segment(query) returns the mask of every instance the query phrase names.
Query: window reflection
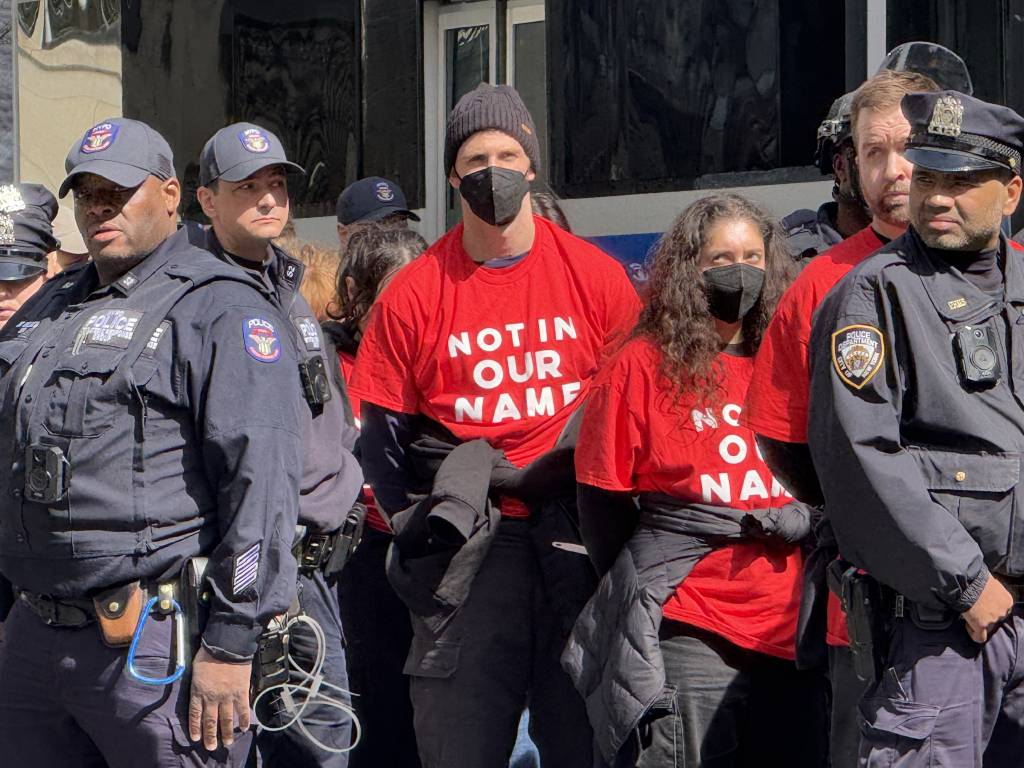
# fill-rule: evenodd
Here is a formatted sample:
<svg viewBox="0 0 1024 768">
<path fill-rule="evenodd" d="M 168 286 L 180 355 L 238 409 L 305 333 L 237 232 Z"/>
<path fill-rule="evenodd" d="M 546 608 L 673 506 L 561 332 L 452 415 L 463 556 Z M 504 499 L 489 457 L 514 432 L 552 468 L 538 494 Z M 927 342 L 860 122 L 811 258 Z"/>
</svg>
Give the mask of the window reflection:
<svg viewBox="0 0 1024 768">
<path fill-rule="evenodd" d="M 475 25 L 448 29 L 445 36 L 446 114 L 450 112 L 462 96 L 474 89 L 479 83 L 491 80 L 489 67 L 490 55 L 489 39 L 490 35 L 490 25 Z M 461 220 L 461 209 L 458 193 L 446 183 L 446 225 L 449 229 Z"/>
<path fill-rule="evenodd" d="M 580 196 L 820 179 L 810 166 L 816 125 L 845 84 L 843 5 L 806 0 L 724 0 L 712 3 L 695 0 L 634 0 L 626 5 L 615 0 L 549 0 L 546 5 L 552 144 L 561 150 L 552 157 L 551 182 L 563 195 Z"/>
</svg>

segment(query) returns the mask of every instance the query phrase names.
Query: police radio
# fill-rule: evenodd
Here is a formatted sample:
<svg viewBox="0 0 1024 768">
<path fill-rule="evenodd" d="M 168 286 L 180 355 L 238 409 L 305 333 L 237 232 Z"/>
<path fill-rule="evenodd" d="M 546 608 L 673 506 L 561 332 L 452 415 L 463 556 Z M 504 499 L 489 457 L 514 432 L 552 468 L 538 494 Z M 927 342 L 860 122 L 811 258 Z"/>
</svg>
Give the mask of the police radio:
<svg viewBox="0 0 1024 768">
<path fill-rule="evenodd" d="M 954 340 L 960 374 L 965 384 L 975 388 L 982 388 L 992 386 L 1000 379 L 1001 371 L 996 333 L 990 326 L 965 326 L 956 332 Z"/>
<path fill-rule="evenodd" d="M 304 398 L 311 408 L 315 409 L 320 408 L 331 399 L 332 395 L 327 370 L 322 357 L 318 354 L 298 364 Z"/>
</svg>

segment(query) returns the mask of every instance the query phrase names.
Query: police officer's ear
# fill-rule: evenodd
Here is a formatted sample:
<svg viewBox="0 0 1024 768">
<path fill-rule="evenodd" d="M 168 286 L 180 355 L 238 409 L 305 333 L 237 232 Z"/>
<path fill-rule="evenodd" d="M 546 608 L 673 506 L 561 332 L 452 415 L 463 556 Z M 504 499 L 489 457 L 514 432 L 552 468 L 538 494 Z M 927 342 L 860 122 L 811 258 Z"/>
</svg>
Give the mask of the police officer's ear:
<svg viewBox="0 0 1024 768">
<path fill-rule="evenodd" d="M 205 216 L 213 222 L 216 214 L 215 193 L 212 189 L 206 186 L 199 186 L 196 193 L 197 199 Z"/>
<path fill-rule="evenodd" d="M 1007 192 L 1007 198 L 1003 207 L 1003 216 L 1009 216 L 1015 212 L 1021 200 L 1022 188 L 1024 188 L 1024 184 L 1020 175 L 1014 174 L 1005 185 Z"/>
<path fill-rule="evenodd" d="M 181 200 L 181 186 L 179 181 L 175 176 L 161 182 L 160 191 L 164 201 L 168 215 L 174 217 L 176 216 Z"/>
</svg>

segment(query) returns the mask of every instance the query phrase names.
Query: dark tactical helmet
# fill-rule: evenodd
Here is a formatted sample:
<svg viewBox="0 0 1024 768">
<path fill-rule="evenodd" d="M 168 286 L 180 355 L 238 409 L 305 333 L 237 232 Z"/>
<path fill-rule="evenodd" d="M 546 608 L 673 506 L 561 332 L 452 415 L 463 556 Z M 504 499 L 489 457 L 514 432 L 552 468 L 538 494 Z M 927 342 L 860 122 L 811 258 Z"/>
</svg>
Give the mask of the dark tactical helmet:
<svg viewBox="0 0 1024 768">
<path fill-rule="evenodd" d="M 887 69 L 895 71 L 911 71 L 928 76 L 943 90 L 955 90 L 968 95 L 973 94 L 973 85 L 965 62 L 955 53 L 942 45 L 923 41 L 916 41 L 899 45 L 887 54 L 876 73 Z M 835 153 L 844 141 L 851 139 L 851 111 L 853 91 L 840 97 L 834 101 L 826 117 L 819 126 L 817 134 L 817 144 L 814 162 L 824 176 L 832 175 L 832 166 Z"/>
<path fill-rule="evenodd" d="M 843 143 L 851 138 L 851 108 L 853 96 L 853 92 L 845 94 L 834 101 L 826 117 L 818 127 L 816 148 L 814 162 L 823 175 L 831 176 L 833 172 L 833 159 L 837 150 Z"/>
<path fill-rule="evenodd" d="M 941 45 L 929 42 L 917 41 L 902 44 L 890 51 L 883 60 L 876 74 L 886 69 L 897 71 L 910 71 L 925 75 L 934 80 L 941 90 L 954 90 L 967 95 L 973 95 L 973 85 L 969 71 L 963 59 L 949 49 Z"/>
</svg>

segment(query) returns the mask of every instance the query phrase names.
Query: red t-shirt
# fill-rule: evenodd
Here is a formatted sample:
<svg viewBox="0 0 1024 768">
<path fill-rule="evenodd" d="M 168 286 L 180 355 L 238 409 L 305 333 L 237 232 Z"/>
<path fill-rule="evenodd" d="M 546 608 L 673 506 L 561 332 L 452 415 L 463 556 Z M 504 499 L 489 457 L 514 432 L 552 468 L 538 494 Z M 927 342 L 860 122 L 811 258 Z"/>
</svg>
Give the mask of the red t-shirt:
<svg viewBox="0 0 1024 768">
<path fill-rule="evenodd" d="M 455 227 L 395 277 L 375 305 L 358 354 L 350 391 L 357 397 L 400 413 L 421 413 L 450 429 L 460 440 L 484 438 L 517 466 L 523 466 L 550 449 L 584 396 L 600 364 L 634 326 L 639 309 L 639 300 L 621 265 L 595 247 L 535 215 L 536 236 L 529 254 L 512 266 L 492 268 L 473 262 L 462 247 L 462 224 Z M 525 506 L 510 500 L 502 504 L 502 513 L 519 516 L 526 514 Z"/>
<path fill-rule="evenodd" d="M 744 412 L 744 423 L 756 433 L 777 440 L 796 443 L 806 443 L 810 376 L 809 345 L 814 311 L 830 290 L 852 269 L 884 244 L 872 228 L 869 226 L 812 260 L 788 289 L 780 301 L 757 354 Z M 831 645 L 848 646 L 849 639 L 839 598 L 829 591 L 825 640 Z"/>
<path fill-rule="evenodd" d="M 740 425 L 739 416 L 753 368 L 753 359 L 722 354 L 717 358 L 722 366 L 717 406 L 698 401 L 686 395 L 677 404 L 659 383 L 660 353 L 651 341 L 640 338 L 630 341 L 598 375 L 587 403 L 575 456 L 578 481 L 610 491 L 637 493 L 648 491 L 664 493 L 685 501 L 718 504 L 745 511 L 782 505 L 792 500 L 757 454 L 752 431 Z M 701 559 L 663 606 L 667 618 L 713 631 L 739 646 L 783 658 L 795 658 L 795 636 L 801 589 L 802 554 L 799 547 L 775 542 L 751 541 L 724 546 Z"/>
<path fill-rule="evenodd" d="M 775 440 L 797 443 L 807 443 L 808 396 L 810 379 L 808 344 L 810 340 L 813 312 L 832 287 L 856 265 L 882 246 L 883 242 L 869 226 L 811 260 L 781 298 L 758 351 L 744 412 L 744 423 L 756 433 Z"/>
<path fill-rule="evenodd" d="M 366 524 L 380 532 L 391 534 L 392 530 L 387 522 L 381 515 L 373 497 L 372 487 L 368 484 L 363 484 L 363 502 L 367 508 Z M 356 359 L 339 350 L 338 355 L 343 378 L 346 384 L 351 381 Z M 350 393 L 348 398 L 357 430 L 361 429 L 360 414 L 360 400 Z"/>
</svg>

